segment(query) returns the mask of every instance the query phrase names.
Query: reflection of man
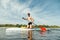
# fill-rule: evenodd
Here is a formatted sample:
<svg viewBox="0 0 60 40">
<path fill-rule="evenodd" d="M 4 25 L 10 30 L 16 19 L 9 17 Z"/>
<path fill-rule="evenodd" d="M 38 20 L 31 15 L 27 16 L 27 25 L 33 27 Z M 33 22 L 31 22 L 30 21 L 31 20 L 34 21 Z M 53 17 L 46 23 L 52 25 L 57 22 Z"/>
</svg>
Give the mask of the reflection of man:
<svg viewBox="0 0 60 40">
<path fill-rule="evenodd" d="M 32 28 L 32 24 L 34 21 L 34 20 L 30 15 L 30 13 L 26 14 L 29 16 L 26 18 L 23 17 L 24 20 L 28 20 L 28 23 L 27 28 Z"/>
</svg>

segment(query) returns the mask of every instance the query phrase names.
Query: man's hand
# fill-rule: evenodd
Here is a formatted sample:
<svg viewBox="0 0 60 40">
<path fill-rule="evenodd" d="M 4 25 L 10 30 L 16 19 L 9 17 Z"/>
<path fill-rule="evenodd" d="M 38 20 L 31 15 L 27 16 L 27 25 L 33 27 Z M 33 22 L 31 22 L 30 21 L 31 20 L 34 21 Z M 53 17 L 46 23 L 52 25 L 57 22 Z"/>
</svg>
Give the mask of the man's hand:
<svg viewBox="0 0 60 40">
<path fill-rule="evenodd" d="M 23 16 L 22 19 L 25 19 Z"/>
<path fill-rule="evenodd" d="M 22 19 L 27 20 L 26 18 L 22 17 Z"/>
</svg>

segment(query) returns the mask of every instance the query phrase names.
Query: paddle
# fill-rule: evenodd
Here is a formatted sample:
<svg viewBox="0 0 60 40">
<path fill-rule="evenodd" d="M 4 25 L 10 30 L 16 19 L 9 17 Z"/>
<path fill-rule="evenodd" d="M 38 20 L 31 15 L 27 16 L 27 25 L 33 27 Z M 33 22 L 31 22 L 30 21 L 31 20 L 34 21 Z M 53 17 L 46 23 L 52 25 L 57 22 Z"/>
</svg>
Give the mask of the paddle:
<svg viewBox="0 0 60 40">
<path fill-rule="evenodd" d="M 41 25 L 40 26 L 41 31 L 46 31 L 47 29 Z"/>
</svg>

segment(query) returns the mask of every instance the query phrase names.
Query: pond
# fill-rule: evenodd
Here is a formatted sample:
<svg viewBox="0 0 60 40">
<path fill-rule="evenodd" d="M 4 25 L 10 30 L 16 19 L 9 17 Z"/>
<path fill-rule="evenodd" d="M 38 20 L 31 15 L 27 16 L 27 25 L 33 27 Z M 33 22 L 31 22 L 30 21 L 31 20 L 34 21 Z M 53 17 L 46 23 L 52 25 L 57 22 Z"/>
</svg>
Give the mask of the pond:
<svg viewBox="0 0 60 40">
<path fill-rule="evenodd" d="M 20 30 L 20 28 L 16 28 L 13 30 L 6 30 L 5 27 L 3 32 L 3 28 L 0 28 L 0 40 L 28 40 L 28 30 Z M 44 32 L 42 32 L 39 30 L 32 30 L 32 39 L 35 40 L 60 40 L 60 29 L 58 28 L 54 28 L 56 29 L 50 29 Z"/>
</svg>

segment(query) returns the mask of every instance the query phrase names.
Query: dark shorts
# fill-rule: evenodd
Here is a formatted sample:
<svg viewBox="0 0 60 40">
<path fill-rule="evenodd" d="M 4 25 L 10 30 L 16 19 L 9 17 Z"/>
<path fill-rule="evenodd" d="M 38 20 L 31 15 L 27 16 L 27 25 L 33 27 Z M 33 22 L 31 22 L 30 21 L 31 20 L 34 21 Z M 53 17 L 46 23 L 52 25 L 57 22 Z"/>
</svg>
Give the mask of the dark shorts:
<svg viewBox="0 0 60 40">
<path fill-rule="evenodd" d="M 28 25 L 32 25 L 32 22 L 29 22 Z"/>
</svg>

